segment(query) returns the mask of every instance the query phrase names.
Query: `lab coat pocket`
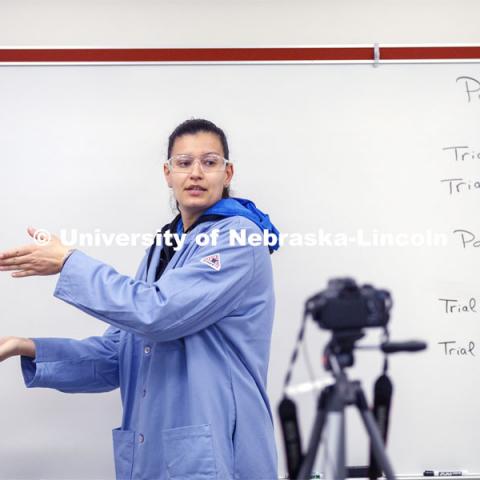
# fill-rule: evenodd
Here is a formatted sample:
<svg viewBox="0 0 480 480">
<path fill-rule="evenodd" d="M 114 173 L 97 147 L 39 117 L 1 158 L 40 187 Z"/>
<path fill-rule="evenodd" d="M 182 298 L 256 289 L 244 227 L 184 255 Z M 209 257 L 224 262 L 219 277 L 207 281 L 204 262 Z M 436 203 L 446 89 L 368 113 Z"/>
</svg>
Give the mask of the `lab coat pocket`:
<svg viewBox="0 0 480 480">
<path fill-rule="evenodd" d="M 163 430 L 163 438 L 167 472 L 168 472 L 168 479 L 175 480 L 206 480 L 217 479 L 217 474 L 211 430 L 209 424 L 204 424 Z"/>
<path fill-rule="evenodd" d="M 115 465 L 116 476 L 116 480 L 130 480 L 133 466 L 134 446 L 134 442 L 135 432 L 128 430 L 122 430 L 120 427 L 112 430 Z"/>
</svg>

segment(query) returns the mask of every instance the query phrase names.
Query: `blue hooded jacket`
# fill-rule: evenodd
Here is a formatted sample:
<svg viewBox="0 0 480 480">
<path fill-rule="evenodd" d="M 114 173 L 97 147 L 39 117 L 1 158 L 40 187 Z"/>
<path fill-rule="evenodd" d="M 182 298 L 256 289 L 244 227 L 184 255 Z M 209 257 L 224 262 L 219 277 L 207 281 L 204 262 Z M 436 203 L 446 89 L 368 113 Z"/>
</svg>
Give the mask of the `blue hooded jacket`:
<svg viewBox="0 0 480 480">
<path fill-rule="evenodd" d="M 248 235 L 262 233 L 263 227 L 274 229 L 268 218 L 246 199 L 225 199 L 212 207 L 213 213 L 228 213 L 224 218 L 200 223 L 187 232 L 185 244 L 170 259 L 161 276 L 155 281 L 155 269 L 147 269 L 147 253 L 143 259 L 134 278 L 119 273 L 110 266 L 76 250 L 70 255 L 61 272 L 54 293 L 56 297 L 109 324 L 103 336 L 78 340 L 63 338 L 35 338 L 36 358 L 20 357 L 25 386 L 54 388 L 63 392 L 106 392 L 120 387 L 123 409 L 122 425 L 112 431 L 117 480 L 212 480 L 272 480 L 277 478 L 277 462 L 272 415 L 266 389 L 269 354 L 274 312 L 274 295 L 271 259 L 268 247 L 232 244 L 230 234 L 232 230 L 244 230 Z M 196 234 L 210 234 L 215 228 L 219 230 L 218 243 L 201 247 L 195 241 Z M 161 246 L 153 250 L 152 264 L 159 262 Z"/>
</svg>

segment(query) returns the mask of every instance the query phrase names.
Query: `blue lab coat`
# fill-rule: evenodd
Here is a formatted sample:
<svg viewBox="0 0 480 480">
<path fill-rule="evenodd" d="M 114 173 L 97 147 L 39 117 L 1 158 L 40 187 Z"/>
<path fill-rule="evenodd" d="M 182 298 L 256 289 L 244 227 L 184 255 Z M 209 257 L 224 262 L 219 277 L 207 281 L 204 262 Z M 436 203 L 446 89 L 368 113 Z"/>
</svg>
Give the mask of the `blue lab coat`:
<svg viewBox="0 0 480 480">
<path fill-rule="evenodd" d="M 271 411 L 266 391 L 267 373 L 274 308 L 274 295 L 270 255 L 267 246 L 230 245 L 229 229 L 245 229 L 247 235 L 261 232 L 256 224 L 243 216 L 232 216 L 221 220 L 201 223 L 190 232 L 182 249 L 177 251 L 158 280 L 154 280 L 155 269 L 149 269 L 147 278 L 145 255 L 134 279 L 77 250 L 66 260 L 53 295 L 110 325 L 102 336 L 80 340 L 57 338 L 34 338 L 37 358 L 21 357 L 22 374 L 27 387 L 48 387 L 64 392 L 106 392 L 120 387 L 123 409 L 122 425 L 112 431 L 117 480 L 209 479 L 272 480 L 277 477 L 277 460 Z M 215 228 L 220 230 L 217 245 L 197 246 L 194 236 L 201 232 L 210 233 Z M 155 248 L 152 265 L 159 261 L 160 247 Z M 219 264 L 204 260 L 212 254 Z"/>
</svg>

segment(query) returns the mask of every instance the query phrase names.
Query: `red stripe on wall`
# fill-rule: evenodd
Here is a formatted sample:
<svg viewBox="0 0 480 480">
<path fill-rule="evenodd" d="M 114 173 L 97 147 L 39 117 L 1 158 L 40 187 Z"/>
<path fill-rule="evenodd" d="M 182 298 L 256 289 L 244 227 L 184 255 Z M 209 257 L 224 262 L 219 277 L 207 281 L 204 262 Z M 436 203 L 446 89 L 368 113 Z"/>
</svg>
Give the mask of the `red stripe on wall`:
<svg viewBox="0 0 480 480">
<path fill-rule="evenodd" d="M 13 62 L 23 63 L 38 62 L 97 62 L 101 63 L 116 62 L 250 62 L 277 61 L 374 61 L 373 47 L 323 47 L 317 48 L 291 47 L 289 48 L 232 48 L 124 49 L 104 49 L 100 48 L 84 49 L 0 49 L 0 63 Z M 465 59 L 480 60 L 480 47 L 475 46 L 421 47 L 380 47 L 380 60 L 458 60 Z"/>
<path fill-rule="evenodd" d="M 0 50 L 0 62 L 173 62 L 209 62 L 216 61 L 220 62 L 235 61 L 291 61 L 314 60 L 373 60 L 372 48 L 341 48 L 212 48 L 178 49 L 22 49 Z"/>
<path fill-rule="evenodd" d="M 453 46 L 449 47 L 385 47 L 380 49 L 380 58 L 383 60 L 426 60 L 473 59 L 480 59 L 480 47 L 474 46 Z"/>
</svg>

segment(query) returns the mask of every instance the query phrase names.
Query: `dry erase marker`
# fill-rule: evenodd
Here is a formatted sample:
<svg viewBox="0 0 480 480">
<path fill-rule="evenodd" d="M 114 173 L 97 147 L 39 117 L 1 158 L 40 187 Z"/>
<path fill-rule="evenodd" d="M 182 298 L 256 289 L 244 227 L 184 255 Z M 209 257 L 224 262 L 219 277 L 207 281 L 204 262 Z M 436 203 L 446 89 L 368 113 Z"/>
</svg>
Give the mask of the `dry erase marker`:
<svg viewBox="0 0 480 480">
<path fill-rule="evenodd" d="M 429 470 L 425 470 L 423 474 L 425 476 L 436 476 L 440 477 L 443 476 L 448 477 L 459 476 L 463 476 L 468 474 L 468 471 L 464 470 L 441 471 Z"/>
</svg>

